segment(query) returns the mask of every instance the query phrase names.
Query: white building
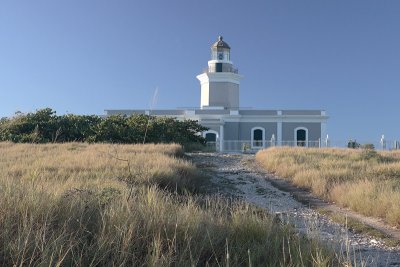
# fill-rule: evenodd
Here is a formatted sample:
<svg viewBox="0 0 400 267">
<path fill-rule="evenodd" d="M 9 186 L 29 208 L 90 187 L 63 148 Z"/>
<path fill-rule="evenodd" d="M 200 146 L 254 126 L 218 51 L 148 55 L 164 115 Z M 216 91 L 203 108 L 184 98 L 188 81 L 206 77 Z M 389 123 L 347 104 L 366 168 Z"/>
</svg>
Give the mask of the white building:
<svg viewBox="0 0 400 267">
<path fill-rule="evenodd" d="M 211 58 L 208 62 L 208 68 L 196 78 L 200 81 L 201 95 L 199 108 L 191 109 L 159 110 L 106 110 L 106 115 L 119 114 L 147 114 L 157 116 L 164 116 L 195 120 L 210 129 L 203 133 L 209 144 L 214 145 L 221 152 L 249 150 L 257 150 L 265 147 L 277 145 L 300 146 L 324 146 L 325 142 L 327 116 L 325 110 L 269 110 L 241 109 L 239 103 L 239 91 L 240 81 L 242 77 L 231 61 L 230 47 L 220 35 L 217 42 L 211 46 Z"/>
</svg>

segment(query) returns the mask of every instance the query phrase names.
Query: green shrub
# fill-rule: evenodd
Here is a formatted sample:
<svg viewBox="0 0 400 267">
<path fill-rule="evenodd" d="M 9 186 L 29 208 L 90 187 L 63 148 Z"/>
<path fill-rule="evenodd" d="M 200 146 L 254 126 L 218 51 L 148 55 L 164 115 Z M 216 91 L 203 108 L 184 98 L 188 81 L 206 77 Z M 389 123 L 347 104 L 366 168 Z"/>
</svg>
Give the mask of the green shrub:
<svg viewBox="0 0 400 267">
<path fill-rule="evenodd" d="M 366 160 L 375 159 L 379 159 L 380 157 L 380 156 L 374 148 L 374 145 L 372 144 L 364 144 L 366 145 L 362 145 L 361 148 L 362 150 L 360 155 L 361 159 Z"/>
<path fill-rule="evenodd" d="M 350 139 L 348 142 L 347 147 L 350 148 L 355 149 L 360 147 L 360 144 L 355 140 Z"/>
<path fill-rule="evenodd" d="M 140 114 L 130 115 L 132 116 L 115 115 L 104 117 L 93 115 L 76 115 L 70 114 L 59 116 L 51 108 L 45 108 L 32 113 L 23 114 L 19 113 L 11 118 L 4 118 L 0 120 L 0 141 L 8 141 L 20 143 L 79 142 L 87 142 L 92 143 L 96 142 L 119 143 L 131 144 L 144 143 L 172 143 L 187 144 L 192 143 L 201 145 L 205 143 L 205 139 L 197 133 L 207 130 L 207 128 L 200 125 L 197 121 L 189 120 L 179 121 L 174 118 L 158 117 Z"/>
<path fill-rule="evenodd" d="M 376 147 L 372 144 L 364 144 L 360 146 L 360 148 L 368 150 L 374 150 L 375 148 Z"/>
</svg>

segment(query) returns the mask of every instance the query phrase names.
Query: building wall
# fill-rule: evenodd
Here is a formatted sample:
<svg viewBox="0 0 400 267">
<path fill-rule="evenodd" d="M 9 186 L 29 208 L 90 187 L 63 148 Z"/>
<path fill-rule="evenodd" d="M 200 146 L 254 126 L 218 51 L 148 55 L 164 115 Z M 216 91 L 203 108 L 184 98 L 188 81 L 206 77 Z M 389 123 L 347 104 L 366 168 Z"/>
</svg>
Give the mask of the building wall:
<svg viewBox="0 0 400 267">
<path fill-rule="evenodd" d="M 277 110 L 239 110 L 239 114 L 242 115 L 246 116 L 247 115 L 261 115 L 272 116 L 277 115 Z"/>
<path fill-rule="evenodd" d="M 282 125 L 282 141 L 293 141 L 294 139 L 294 132 L 295 128 L 299 127 L 303 127 L 308 129 L 308 141 L 318 141 L 319 138 L 321 138 L 321 123 L 301 123 L 283 122 Z"/>
<path fill-rule="evenodd" d="M 282 115 L 321 115 L 321 110 L 282 110 Z"/>
<path fill-rule="evenodd" d="M 201 84 L 201 101 L 200 105 L 201 107 L 205 106 L 209 106 L 209 83 L 203 83 L 205 84 Z"/>
<path fill-rule="evenodd" d="M 195 114 L 198 115 L 228 115 L 230 114 L 230 110 L 224 109 L 217 110 L 209 109 L 204 109 L 200 110 L 195 110 Z"/>
<path fill-rule="evenodd" d="M 239 122 L 226 122 L 224 125 L 224 140 L 239 140 Z"/>
<path fill-rule="evenodd" d="M 271 122 L 241 122 L 239 125 L 239 140 L 251 140 L 251 129 L 255 127 L 261 127 L 265 129 L 265 139 L 269 141 L 274 133 L 276 139 L 277 137 L 277 123 Z"/>
<path fill-rule="evenodd" d="M 219 106 L 229 108 L 238 108 L 239 106 L 239 85 L 234 83 L 228 82 L 210 82 L 209 87 L 209 106 Z"/>
<path fill-rule="evenodd" d="M 158 116 L 165 116 L 176 117 L 179 119 L 190 119 L 199 120 L 200 124 L 204 125 L 210 129 L 220 133 L 220 125 L 224 125 L 224 130 L 223 139 L 227 141 L 230 140 L 242 140 L 244 141 L 251 140 L 251 130 L 255 127 L 260 127 L 265 129 L 265 140 L 269 141 L 274 133 L 276 140 L 278 140 L 277 127 L 277 122 L 246 122 L 240 121 L 238 122 L 232 121 L 232 118 L 245 119 L 251 118 L 255 120 L 259 119 L 262 120 L 266 118 L 276 118 L 275 111 L 269 110 L 260 110 L 248 111 L 246 115 L 239 111 L 242 116 L 238 117 L 229 115 L 230 110 L 223 110 L 194 110 L 188 115 L 186 110 L 155 110 L 151 111 L 141 110 L 107 110 L 107 115 L 120 114 L 124 114 L 128 115 L 135 114 L 150 114 Z M 282 122 L 282 141 L 295 141 L 294 129 L 298 127 L 303 127 L 308 129 L 308 141 L 317 141 L 321 136 L 321 123 L 326 123 L 326 117 L 321 116 L 320 118 L 314 118 L 318 122 L 301 122 L 301 119 L 298 114 L 305 111 L 295 111 L 296 115 L 295 119 L 300 122 Z M 322 111 L 309 111 L 308 113 L 315 113 L 316 114 Z M 223 119 L 231 118 L 231 120 L 223 123 Z M 310 120 L 306 115 L 303 120 Z M 288 119 L 293 120 L 287 117 L 282 120 Z"/>
<path fill-rule="evenodd" d="M 157 116 L 157 115 L 161 116 L 166 115 L 170 116 L 172 114 L 177 116 L 178 115 L 182 115 L 186 112 L 183 110 L 149 110 L 149 115 L 153 115 Z"/>
</svg>

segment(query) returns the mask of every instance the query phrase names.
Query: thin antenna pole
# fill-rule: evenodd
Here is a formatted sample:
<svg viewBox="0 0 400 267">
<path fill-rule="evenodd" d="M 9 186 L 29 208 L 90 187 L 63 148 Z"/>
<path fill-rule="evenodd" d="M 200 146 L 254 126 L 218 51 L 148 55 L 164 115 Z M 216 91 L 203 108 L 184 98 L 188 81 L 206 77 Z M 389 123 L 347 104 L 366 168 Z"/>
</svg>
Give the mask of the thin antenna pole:
<svg viewBox="0 0 400 267">
<path fill-rule="evenodd" d="M 147 118 L 147 122 L 144 135 L 143 144 L 145 144 L 147 135 L 148 129 L 150 122 L 151 111 L 152 111 L 156 104 L 158 95 L 158 88 L 157 86 L 154 92 L 153 96 L 149 104 L 149 117 Z"/>
</svg>

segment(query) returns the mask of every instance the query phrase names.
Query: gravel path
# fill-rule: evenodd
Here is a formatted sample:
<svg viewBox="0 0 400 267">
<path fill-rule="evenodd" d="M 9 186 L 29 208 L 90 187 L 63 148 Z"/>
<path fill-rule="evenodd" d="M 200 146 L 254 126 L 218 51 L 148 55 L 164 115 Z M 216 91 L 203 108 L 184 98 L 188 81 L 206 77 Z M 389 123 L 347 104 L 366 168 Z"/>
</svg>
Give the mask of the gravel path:
<svg viewBox="0 0 400 267">
<path fill-rule="evenodd" d="M 256 171 L 248 162 L 254 160 L 254 155 L 238 155 L 207 153 L 194 153 L 189 155 L 199 168 L 206 170 L 212 177 L 212 182 L 217 186 L 213 187 L 222 194 L 240 198 L 258 206 L 264 208 L 280 217 L 282 221 L 290 223 L 300 232 L 305 234 L 310 237 L 319 239 L 333 248 L 341 255 L 346 255 L 348 251 L 357 262 L 357 266 L 400 266 L 400 247 L 387 247 L 381 240 L 361 234 L 354 234 L 325 216 L 306 206 L 294 199 L 290 193 L 282 191 L 274 186 L 266 179 L 264 174 Z"/>
</svg>

